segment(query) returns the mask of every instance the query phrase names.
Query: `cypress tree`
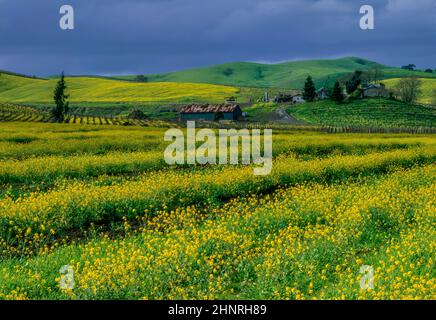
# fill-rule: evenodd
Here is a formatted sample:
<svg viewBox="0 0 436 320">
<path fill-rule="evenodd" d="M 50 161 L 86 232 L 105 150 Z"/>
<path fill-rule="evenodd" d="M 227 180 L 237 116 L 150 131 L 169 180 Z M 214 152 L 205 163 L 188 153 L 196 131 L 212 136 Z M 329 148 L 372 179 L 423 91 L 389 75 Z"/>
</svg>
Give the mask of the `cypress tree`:
<svg viewBox="0 0 436 320">
<path fill-rule="evenodd" d="M 339 81 L 336 81 L 333 89 L 332 96 L 331 95 L 332 100 L 337 102 L 341 102 L 344 100 L 344 96 L 342 92 L 342 88 L 340 85 Z"/>
<path fill-rule="evenodd" d="M 52 111 L 52 113 L 54 117 L 57 121 L 62 122 L 64 119 L 65 114 L 68 112 L 69 108 L 69 102 L 67 102 L 69 95 L 66 94 L 65 91 L 67 87 L 65 81 L 64 74 L 62 71 L 61 75 L 61 79 L 58 81 L 56 86 L 54 90 L 54 96 L 53 96 L 55 104 L 56 105 Z"/>
<path fill-rule="evenodd" d="M 308 76 L 305 83 L 304 87 L 303 96 L 304 100 L 310 102 L 314 101 L 316 97 L 316 89 L 313 81 L 311 76 Z"/>
</svg>

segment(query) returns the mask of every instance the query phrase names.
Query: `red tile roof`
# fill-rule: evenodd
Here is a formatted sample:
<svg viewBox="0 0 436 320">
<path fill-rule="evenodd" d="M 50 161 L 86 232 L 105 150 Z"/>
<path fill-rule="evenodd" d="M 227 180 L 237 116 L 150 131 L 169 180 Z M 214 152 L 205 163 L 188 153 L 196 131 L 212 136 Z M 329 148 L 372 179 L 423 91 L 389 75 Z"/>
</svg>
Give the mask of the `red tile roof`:
<svg viewBox="0 0 436 320">
<path fill-rule="evenodd" d="M 239 109 L 239 105 L 229 104 L 214 105 L 208 104 L 202 105 L 196 104 L 192 104 L 194 105 L 189 105 L 182 107 L 180 113 L 219 113 L 217 112 L 226 113 L 230 113 L 234 112 L 238 107 Z"/>
</svg>

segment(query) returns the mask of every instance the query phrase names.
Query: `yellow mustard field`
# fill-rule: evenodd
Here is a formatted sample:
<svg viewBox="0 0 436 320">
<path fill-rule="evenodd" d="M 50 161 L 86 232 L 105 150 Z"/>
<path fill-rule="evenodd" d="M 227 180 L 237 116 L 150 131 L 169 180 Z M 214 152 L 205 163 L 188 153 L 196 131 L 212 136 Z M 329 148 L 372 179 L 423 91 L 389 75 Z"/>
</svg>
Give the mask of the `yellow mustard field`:
<svg viewBox="0 0 436 320">
<path fill-rule="evenodd" d="M 434 299 L 436 290 L 435 271 L 436 166 L 436 139 L 434 135 L 393 134 L 333 134 L 290 129 L 273 131 L 273 170 L 269 176 L 254 176 L 252 166 L 216 166 L 198 165 L 168 166 L 163 159 L 165 129 L 157 128 L 30 123 L 0 123 L 0 299 Z M 373 275 L 373 288 L 362 287 L 362 268 L 371 268 Z"/>
</svg>

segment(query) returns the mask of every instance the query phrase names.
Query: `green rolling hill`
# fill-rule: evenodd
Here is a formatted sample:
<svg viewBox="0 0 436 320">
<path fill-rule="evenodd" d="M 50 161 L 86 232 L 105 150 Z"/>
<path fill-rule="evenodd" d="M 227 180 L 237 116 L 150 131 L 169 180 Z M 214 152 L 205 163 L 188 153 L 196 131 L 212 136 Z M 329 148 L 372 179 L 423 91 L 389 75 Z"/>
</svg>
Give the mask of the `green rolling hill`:
<svg viewBox="0 0 436 320">
<path fill-rule="evenodd" d="M 36 78 L 32 78 L 27 76 L 4 71 L 0 71 L 0 94 L 9 90 L 18 89 L 30 84 L 40 84 L 45 82 L 45 80 L 40 79 Z"/>
<path fill-rule="evenodd" d="M 230 63 L 202 68 L 191 69 L 187 70 L 164 74 L 146 75 L 148 82 L 181 82 L 204 83 L 227 85 L 241 87 L 284 88 L 301 89 L 307 76 L 311 75 L 314 79 L 317 86 L 322 86 L 327 83 L 331 85 L 336 79 L 356 70 L 369 70 L 376 66 L 380 68 L 386 78 L 394 78 L 410 76 L 428 77 L 432 77 L 436 78 L 436 74 L 410 71 L 399 68 L 385 66 L 365 59 L 354 57 L 349 57 L 333 60 L 313 60 L 289 62 L 276 64 L 265 64 L 242 62 Z M 126 76 L 117 78 L 127 80 L 134 80 L 136 76 Z"/>
</svg>

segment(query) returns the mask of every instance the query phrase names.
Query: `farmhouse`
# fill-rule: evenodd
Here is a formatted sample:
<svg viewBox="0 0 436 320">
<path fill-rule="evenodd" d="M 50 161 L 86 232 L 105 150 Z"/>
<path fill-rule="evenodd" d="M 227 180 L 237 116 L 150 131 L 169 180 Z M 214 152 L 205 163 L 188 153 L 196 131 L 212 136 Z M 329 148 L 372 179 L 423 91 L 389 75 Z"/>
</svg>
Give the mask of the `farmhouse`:
<svg viewBox="0 0 436 320">
<path fill-rule="evenodd" d="M 204 105 L 194 104 L 192 105 L 184 106 L 180 112 L 180 120 L 183 121 L 193 120 L 204 121 L 234 120 L 243 120 L 243 116 L 242 111 L 239 105 L 235 104 L 226 104 L 216 105 L 206 104 Z"/>
<path fill-rule="evenodd" d="M 293 97 L 292 93 L 280 93 L 275 97 L 273 98 L 273 102 L 278 103 L 282 103 L 291 102 Z"/>
<path fill-rule="evenodd" d="M 298 95 L 294 95 L 292 98 L 292 102 L 296 104 L 300 103 L 304 103 L 305 101 L 302 94 L 296 94 Z"/>
<path fill-rule="evenodd" d="M 383 84 L 370 84 L 363 87 L 363 96 L 366 97 L 387 97 L 389 96 L 389 92 L 388 92 Z"/>
<path fill-rule="evenodd" d="M 290 93 L 279 93 L 272 101 L 276 103 L 284 103 L 288 102 L 295 103 L 301 103 L 305 102 L 305 101 L 302 94 L 300 93 L 292 92 L 288 92 Z"/>
</svg>

